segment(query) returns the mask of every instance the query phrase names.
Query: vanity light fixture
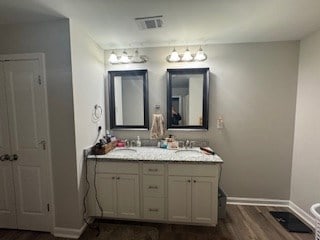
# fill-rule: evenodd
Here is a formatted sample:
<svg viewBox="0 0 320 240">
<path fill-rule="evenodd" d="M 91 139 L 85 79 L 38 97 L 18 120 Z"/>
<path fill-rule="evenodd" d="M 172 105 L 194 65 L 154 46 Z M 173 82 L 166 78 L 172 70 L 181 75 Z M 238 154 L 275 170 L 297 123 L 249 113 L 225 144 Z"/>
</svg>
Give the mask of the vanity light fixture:
<svg viewBox="0 0 320 240">
<path fill-rule="evenodd" d="M 177 62 L 181 60 L 179 55 L 175 48 L 174 48 L 172 52 L 167 58 L 168 61 L 171 62 Z"/>
<path fill-rule="evenodd" d="M 185 51 L 181 60 L 184 61 L 192 61 L 193 59 L 192 55 L 191 54 L 191 53 L 188 48 L 185 50 Z"/>
<path fill-rule="evenodd" d="M 187 47 L 184 53 L 185 54 L 179 54 L 174 48 L 171 54 L 167 56 L 166 60 L 169 62 L 191 62 L 204 61 L 207 59 L 207 55 L 204 52 L 201 47 L 200 47 L 196 54 L 192 54 L 188 48 Z"/>
<path fill-rule="evenodd" d="M 138 50 L 135 50 L 134 54 L 133 56 L 129 56 L 127 52 L 124 50 L 121 55 L 122 56 L 117 56 L 115 52 L 113 50 L 111 53 L 108 60 L 110 64 L 122 64 L 139 63 L 143 63 L 147 62 L 147 57 L 143 55 L 140 55 Z"/>
</svg>

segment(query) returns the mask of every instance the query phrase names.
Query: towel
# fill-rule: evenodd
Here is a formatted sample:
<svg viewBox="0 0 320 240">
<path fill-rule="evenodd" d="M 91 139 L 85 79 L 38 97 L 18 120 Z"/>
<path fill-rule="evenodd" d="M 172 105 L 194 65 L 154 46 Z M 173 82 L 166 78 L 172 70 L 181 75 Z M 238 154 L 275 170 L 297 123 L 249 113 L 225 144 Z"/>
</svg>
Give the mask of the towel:
<svg viewBox="0 0 320 240">
<path fill-rule="evenodd" d="M 151 126 L 150 138 L 153 139 L 158 139 L 165 135 L 164 120 L 164 118 L 162 114 L 153 114 L 152 127 Z"/>
</svg>

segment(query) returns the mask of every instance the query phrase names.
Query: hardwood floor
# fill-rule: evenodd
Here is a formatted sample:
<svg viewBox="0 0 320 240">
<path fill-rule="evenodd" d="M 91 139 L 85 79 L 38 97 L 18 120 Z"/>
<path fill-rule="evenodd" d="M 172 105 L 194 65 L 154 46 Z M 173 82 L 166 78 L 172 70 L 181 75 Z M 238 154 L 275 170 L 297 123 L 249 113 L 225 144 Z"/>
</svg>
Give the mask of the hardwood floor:
<svg viewBox="0 0 320 240">
<path fill-rule="evenodd" d="M 111 221 L 103 220 L 100 224 L 102 229 L 113 223 L 143 226 L 149 226 L 158 229 L 159 235 L 159 240 L 247 240 L 251 239 L 260 240 L 314 240 L 314 234 L 289 233 L 277 222 L 273 218 L 269 213 L 269 211 L 274 211 L 287 210 L 284 208 L 252 206 L 227 205 L 227 215 L 226 219 L 220 219 L 217 227 L 190 226 L 184 225 L 163 224 L 119 221 Z M 7 230 L 0 230 L 0 240 L 42 240 L 65 239 L 63 238 L 55 238 L 51 235 L 47 233 L 42 233 L 29 231 Z M 88 228 L 80 238 L 82 240 L 98 240 L 103 239 L 108 240 L 110 239 L 101 236 L 96 238 L 94 230 Z M 122 239 L 113 237 L 111 240 L 124 240 Z M 151 238 L 146 238 L 144 239 L 148 240 Z"/>
</svg>

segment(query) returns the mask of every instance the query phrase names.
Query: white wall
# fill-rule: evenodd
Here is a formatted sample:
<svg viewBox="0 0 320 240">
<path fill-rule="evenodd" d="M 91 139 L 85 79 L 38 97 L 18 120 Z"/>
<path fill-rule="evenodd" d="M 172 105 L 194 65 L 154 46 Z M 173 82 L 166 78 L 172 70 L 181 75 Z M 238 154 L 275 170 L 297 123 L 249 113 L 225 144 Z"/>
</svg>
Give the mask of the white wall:
<svg viewBox="0 0 320 240">
<path fill-rule="evenodd" d="M 229 196 L 236 197 L 268 198 L 289 200 L 293 143 L 296 91 L 297 85 L 299 45 L 297 41 L 283 42 L 208 45 L 203 48 L 208 55 L 208 60 L 201 63 L 167 63 L 165 58 L 172 51 L 172 47 L 150 48 L 140 49 L 141 54 L 147 55 L 149 59 L 146 64 L 116 65 L 106 64 L 106 70 L 148 69 L 149 85 L 150 120 L 156 104 L 162 105 L 160 111 L 166 115 L 166 68 L 210 67 L 209 132 L 193 132 L 173 131 L 169 132 L 180 138 L 199 139 L 207 139 L 212 147 L 224 160 L 222 179 L 222 185 Z M 149 138 L 149 131 L 114 131 L 116 136 L 126 138 L 134 138 L 138 135 L 143 138 Z M 225 127 L 222 131 L 216 130 L 216 119 L 220 114 L 224 117 Z M 196 51 L 198 47 L 190 47 L 190 51 Z M 183 52 L 184 48 L 177 48 L 177 50 Z M 107 58 L 110 52 L 106 51 Z"/>
<path fill-rule="evenodd" d="M 320 203 L 320 154 L 319 150 L 320 136 L 320 113 L 319 109 L 320 97 L 320 30 L 318 32 L 302 40 L 300 46 L 299 71 L 298 84 L 294 142 L 293 160 L 292 171 L 291 196 L 290 200 L 308 214 L 312 204 L 316 203 Z"/>
<path fill-rule="evenodd" d="M 104 51 L 83 31 L 79 25 L 72 20 L 70 20 L 70 24 L 72 71 L 73 94 L 75 126 L 76 148 L 77 170 L 78 175 L 77 178 L 78 183 L 77 190 L 79 190 L 79 207 L 82 216 L 82 212 L 84 191 L 86 186 L 85 179 L 85 163 L 83 160 L 83 149 L 87 148 L 94 145 L 98 132 L 98 127 L 102 126 L 101 137 L 105 134 L 104 105 Z M 95 104 L 101 105 L 103 111 L 102 118 L 96 122 L 92 116 Z M 83 221 L 81 216 L 80 220 Z"/>
<path fill-rule="evenodd" d="M 77 172 L 75 147 L 75 143 L 72 86 L 71 69 L 70 43 L 69 38 L 69 20 L 61 20 L 56 21 L 30 24 L 0 25 L 0 54 L 11 54 L 41 52 L 45 53 L 46 63 L 46 72 L 48 91 L 48 101 L 52 156 L 53 177 L 55 206 L 55 223 L 56 227 L 71 228 L 80 228 L 79 213 L 79 208 L 78 203 Z"/>
</svg>

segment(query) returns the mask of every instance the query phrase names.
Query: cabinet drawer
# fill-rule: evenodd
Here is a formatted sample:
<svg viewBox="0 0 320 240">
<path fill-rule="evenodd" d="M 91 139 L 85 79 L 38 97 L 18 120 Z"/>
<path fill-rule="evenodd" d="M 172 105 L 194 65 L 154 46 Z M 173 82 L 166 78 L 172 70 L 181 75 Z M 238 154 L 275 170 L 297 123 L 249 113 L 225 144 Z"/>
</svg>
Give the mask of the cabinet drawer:
<svg viewBox="0 0 320 240">
<path fill-rule="evenodd" d="M 115 173 L 134 174 L 138 174 L 139 172 L 139 167 L 138 163 L 124 162 L 113 162 L 99 161 L 97 164 L 97 173 Z"/>
<path fill-rule="evenodd" d="M 147 219 L 157 219 L 161 220 L 164 219 L 164 199 L 162 198 L 144 198 L 144 218 Z"/>
<path fill-rule="evenodd" d="M 143 178 L 143 191 L 144 197 L 163 197 L 164 195 L 164 177 L 162 176 L 156 176 L 144 175 Z"/>
<path fill-rule="evenodd" d="M 215 177 L 218 176 L 218 168 L 216 165 L 208 164 L 169 164 L 168 167 L 168 175 L 173 176 L 211 176 Z"/>
<path fill-rule="evenodd" d="M 144 174 L 155 175 L 163 175 L 164 173 L 164 164 L 146 163 L 144 163 L 143 166 L 143 172 Z"/>
</svg>

